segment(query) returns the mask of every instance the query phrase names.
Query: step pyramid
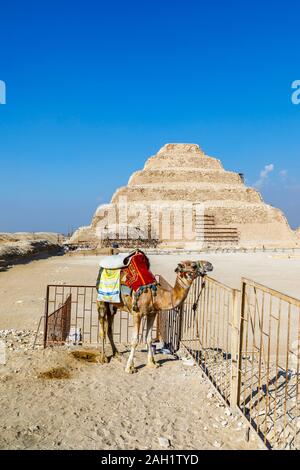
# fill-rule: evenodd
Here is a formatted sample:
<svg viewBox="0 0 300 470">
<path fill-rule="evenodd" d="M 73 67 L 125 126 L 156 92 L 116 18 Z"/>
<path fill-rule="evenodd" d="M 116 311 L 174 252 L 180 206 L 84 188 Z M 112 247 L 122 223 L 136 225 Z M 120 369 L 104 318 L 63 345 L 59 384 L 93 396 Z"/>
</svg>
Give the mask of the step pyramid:
<svg viewBox="0 0 300 470">
<path fill-rule="evenodd" d="M 137 239 L 150 242 L 153 240 L 162 247 L 167 246 L 202 248 L 213 246 L 248 247 L 295 247 L 299 239 L 290 227 L 283 213 L 278 209 L 266 204 L 258 191 L 245 185 L 241 174 L 224 169 L 220 160 L 206 155 L 197 144 L 165 144 L 158 153 L 147 160 L 142 170 L 136 171 L 130 178 L 127 185 L 116 190 L 109 204 L 102 205 L 97 209 L 90 226 L 79 228 L 72 237 L 72 243 L 102 243 L 115 240 L 121 245 L 128 245 L 128 240 L 132 240 L 133 245 Z"/>
</svg>

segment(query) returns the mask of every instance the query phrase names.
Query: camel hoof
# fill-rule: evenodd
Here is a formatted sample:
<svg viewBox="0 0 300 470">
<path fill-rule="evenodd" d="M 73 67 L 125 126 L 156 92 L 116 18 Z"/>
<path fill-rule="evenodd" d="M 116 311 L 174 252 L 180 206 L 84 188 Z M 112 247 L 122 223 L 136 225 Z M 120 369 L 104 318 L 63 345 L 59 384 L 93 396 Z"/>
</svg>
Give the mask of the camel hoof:
<svg viewBox="0 0 300 470">
<path fill-rule="evenodd" d="M 118 351 L 114 353 L 113 352 L 112 358 L 113 358 L 120 362 L 122 361 L 121 355 Z"/>
<path fill-rule="evenodd" d="M 152 362 L 149 362 L 147 363 L 147 367 L 155 369 L 159 368 L 160 366 L 159 364 L 151 361 Z"/>
<path fill-rule="evenodd" d="M 132 374 L 137 373 L 137 369 L 133 366 L 129 366 L 131 367 L 125 369 L 125 372 L 129 374 Z"/>
<path fill-rule="evenodd" d="M 99 358 L 99 362 L 100 364 L 104 364 L 109 362 L 107 357 L 106 355 L 102 353 L 103 354 L 100 354 Z"/>
</svg>

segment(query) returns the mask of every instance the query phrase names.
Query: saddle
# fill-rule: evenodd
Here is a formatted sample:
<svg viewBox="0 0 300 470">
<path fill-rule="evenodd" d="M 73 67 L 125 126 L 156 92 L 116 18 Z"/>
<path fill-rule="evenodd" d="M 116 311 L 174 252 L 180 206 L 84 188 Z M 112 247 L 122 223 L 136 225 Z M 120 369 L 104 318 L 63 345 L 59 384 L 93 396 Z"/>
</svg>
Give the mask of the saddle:
<svg viewBox="0 0 300 470">
<path fill-rule="evenodd" d="M 157 286 L 157 282 L 150 270 L 150 263 L 148 257 L 140 250 L 137 249 L 129 254 L 125 253 L 116 255 L 107 256 L 101 259 L 99 272 L 96 286 L 98 290 L 98 300 L 108 302 L 119 302 L 120 295 L 130 295 L 132 289 L 135 293 L 135 304 L 137 304 L 138 296 L 150 289 L 153 291 L 153 295 L 156 295 Z"/>
<path fill-rule="evenodd" d="M 130 264 L 130 260 L 129 253 L 121 254 L 123 253 L 120 254 L 107 256 L 101 259 L 99 263 L 100 267 L 106 269 L 121 269 L 126 267 Z"/>
</svg>

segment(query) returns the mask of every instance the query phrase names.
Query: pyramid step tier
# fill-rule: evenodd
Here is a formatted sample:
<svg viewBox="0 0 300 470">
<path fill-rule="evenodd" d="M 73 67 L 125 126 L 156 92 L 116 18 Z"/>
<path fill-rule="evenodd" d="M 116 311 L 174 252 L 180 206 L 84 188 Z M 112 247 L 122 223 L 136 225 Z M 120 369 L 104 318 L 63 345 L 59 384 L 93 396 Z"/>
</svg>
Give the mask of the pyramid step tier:
<svg viewBox="0 0 300 470">
<path fill-rule="evenodd" d="M 213 225 L 209 226 L 210 227 L 205 227 L 197 225 L 196 226 L 196 231 L 200 231 L 201 230 L 205 233 L 237 233 L 237 228 L 235 227 L 217 227 Z"/>
<path fill-rule="evenodd" d="M 217 188 L 211 185 L 207 185 L 200 183 L 197 185 L 183 184 L 176 188 L 173 183 L 167 184 L 163 183 L 159 186 L 147 185 L 142 185 L 130 187 L 123 187 L 116 191 L 112 198 L 112 203 L 118 203 L 119 197 L 126 197 L 128 202 L 138 201 L 142 203 L 145 202 L 170 200 L 171 201 L 185 201 L 196 202 L 231 200 L 242 202 L 257 203 L 261 201 L 261 196 L 257 191 L 251 188 L 247 188 L 238 186 L 218 185 Z"/>
<path fill-rule="evenodd" d="M 202 158 L 186 155 L 188 156 L 177 156 L 172 158 L 168 158 L 161 156 L 157 156 L 149 158 L 145 164 L 144 169 L 167 168 L 178 167 L 176 168 L 187 167 L 191 168 L 216 169 L 223 169 L 222 165 L 220 161 L 214 158 L 210 157 L 202 157 Z"/>
<path fill-rule="evenodd" d="M 188 183 L 228 184 L 241 185 L 243 184 L 241 177 L 238 173 L 228 172 L 223 170 L 215 169 L 185 168 L 187 169 L 177 168 L 155 169 L 138 171 L 133 174 L 128 182 L 128 186 L 151 184 L 155 183 L 160 185 L 164 182 L 169 184 L 173 182 Z"/>
</svg>

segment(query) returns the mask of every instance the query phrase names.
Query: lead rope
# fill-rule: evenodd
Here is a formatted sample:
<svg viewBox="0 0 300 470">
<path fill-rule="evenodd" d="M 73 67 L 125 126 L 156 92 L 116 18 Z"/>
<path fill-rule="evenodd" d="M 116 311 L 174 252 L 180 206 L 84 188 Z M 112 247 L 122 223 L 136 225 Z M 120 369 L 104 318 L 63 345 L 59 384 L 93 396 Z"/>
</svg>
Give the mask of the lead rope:
<svg viewBox="0 0 300 470">
<path fill-rule="evenodd" d="M 194 311 L 193 320 L 193 321 L 195 325 L 196 313 L 199 301 L 201 297 L 203 291 L 205 287 L 205 278 L 204 280 L 205 275 L 201 275 L 201 289 L 199 293 L 197 298 L 192 307 L 193 313 Z M 196 322 L 196 336 L 198 339 L 200 335 L 199 334 L 198 322 Z"/>
</svg>

